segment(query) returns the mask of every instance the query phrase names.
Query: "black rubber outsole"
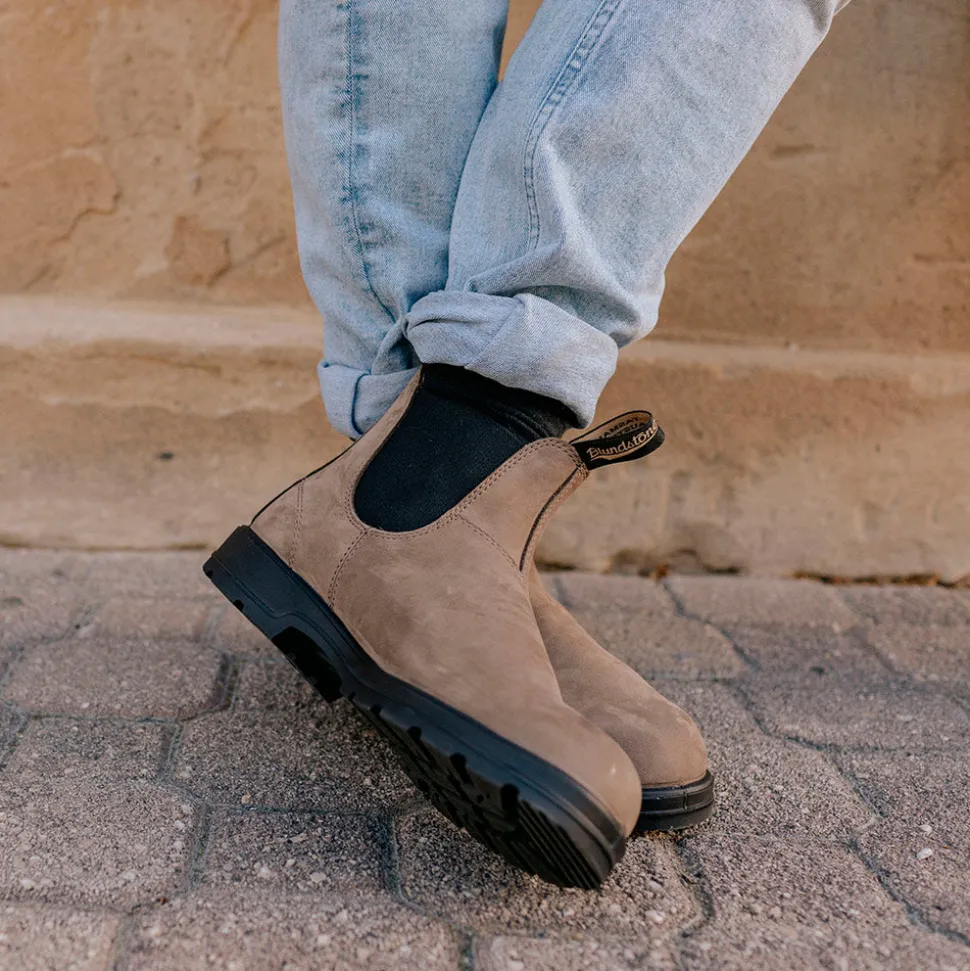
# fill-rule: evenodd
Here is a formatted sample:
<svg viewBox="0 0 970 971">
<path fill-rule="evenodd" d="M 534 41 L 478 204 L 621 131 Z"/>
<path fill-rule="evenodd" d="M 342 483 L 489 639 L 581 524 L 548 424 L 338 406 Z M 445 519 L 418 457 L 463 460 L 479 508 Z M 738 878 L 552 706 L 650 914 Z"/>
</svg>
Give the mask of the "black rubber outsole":
<svg viewBox="0 0 970 971">
<path fill-rule="evenodd" d="M 384 672 L 363 650 L 318 594 L 248 527 L 239 527 L 202 567 L 207 577 L 257 628 L 269 638 L 328 702 L 344 697 L 356 706 L 389 742 L 407 774 L 440 812 L 514 865 L 559 886 L 595 889 L 604 881 L 625 851 L 626 837 L 618 822 L 567 774 L 430 695 Z"/>
<path fill-rule="evenodd" d="M 709 819 L 713 812 L 715 801 L 715 783 L 713 774 L 708 771 L 702 779 L 693 784 L 658 788 L 643 788 L 640 814 L 634 833 L 682 830 L 695 826 Z"/>
</svg>

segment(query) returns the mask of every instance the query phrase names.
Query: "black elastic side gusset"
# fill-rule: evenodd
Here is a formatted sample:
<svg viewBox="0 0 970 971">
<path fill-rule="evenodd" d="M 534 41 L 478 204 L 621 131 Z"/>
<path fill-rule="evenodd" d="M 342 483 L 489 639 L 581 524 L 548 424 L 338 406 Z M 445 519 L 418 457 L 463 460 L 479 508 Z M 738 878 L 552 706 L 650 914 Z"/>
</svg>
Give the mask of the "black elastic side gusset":
<svg viewBox="0 0 970 971">
<path fill-rule="evenodd" d="M 408 410 L 361 477 L 354 498 L 355 511 L 362 521 L 376 528 L 394 532 L 416 529 L 428 525 L 457 504 L 521 447 L 545 437 L 557 437 L 576 423 L 571 411 L 557 401 L 520 389 L 511 389 L 462 368 L 445 365 L 425 365 L 421 381 Z"/>
</svg>

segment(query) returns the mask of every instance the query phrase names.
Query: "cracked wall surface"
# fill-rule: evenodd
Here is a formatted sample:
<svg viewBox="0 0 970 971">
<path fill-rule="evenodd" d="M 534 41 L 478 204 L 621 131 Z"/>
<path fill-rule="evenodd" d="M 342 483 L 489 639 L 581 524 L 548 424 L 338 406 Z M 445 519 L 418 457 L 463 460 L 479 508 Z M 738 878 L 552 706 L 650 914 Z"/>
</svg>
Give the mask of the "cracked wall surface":
<svg viewBox="0 0 970 971">
<path fill-rule="evenodd" d="M 225 302 L 306 303 L 296 258 L 290 194 L 282 143 L 275 60 L 276 0 L 248 0 L 199 4 L 182 0 L 143 3 L 84 0 L 0 4 L 0 129 L 0 211 L 5 213 L 0 238 L 0 292 L 52 292 L 128 298 L 199 299 Z"/>
<path fill-rule="evenodd" d="M 298 266 L 276 84 L 275 0 L 114 0 L 0 1 L 0 293 L 41 293 L 219 303 L 308 305 Z M 857 0 L 837 19 L 832 35 L 783 103 L 755 149 L 673 262 L 661 328 L 664 337 L 681 340 L 745 341 L 935 353 L 970 350 L 970 328 L 965 327 L 970 287 L 970 7 L 962 0 L 907 5 L 888 0 Z M 510 34 L 519 35 L 535 1 L 515 0 Z"/>
</svg>

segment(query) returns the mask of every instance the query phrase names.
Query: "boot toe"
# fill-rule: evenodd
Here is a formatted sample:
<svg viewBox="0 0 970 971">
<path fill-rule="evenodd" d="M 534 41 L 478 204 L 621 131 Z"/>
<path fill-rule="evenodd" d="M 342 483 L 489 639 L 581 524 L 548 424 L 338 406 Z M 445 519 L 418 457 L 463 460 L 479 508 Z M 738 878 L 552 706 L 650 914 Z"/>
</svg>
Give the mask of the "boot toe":
<svg viewBox="0 0 970 971">
<path fill-rule="evenodd" d="M 669 707 L 663 718 L 645 718 L 638 733 L 640 741 L 629 750 L 644 788 L 691 784 L 703 779 L 708 769 L 708 761 L 706 747 L 699 728 L 689 715 L 672 703 L 666 702 Z"/>
</svg>

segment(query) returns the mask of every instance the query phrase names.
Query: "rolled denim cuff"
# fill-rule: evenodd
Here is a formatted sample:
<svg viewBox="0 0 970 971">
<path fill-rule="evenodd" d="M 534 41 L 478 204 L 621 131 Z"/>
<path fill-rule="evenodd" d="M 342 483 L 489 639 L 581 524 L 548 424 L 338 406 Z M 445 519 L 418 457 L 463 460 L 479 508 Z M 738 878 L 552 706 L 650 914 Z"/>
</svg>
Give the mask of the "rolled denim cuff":
<svg viewBox="0 0 970 971">
<path fill-rule="evenodd" d="M 353 439 L 359 438 L 380 419 L 402 392 L 416 372 L 416 368 L 385 374 L 372 374 L 366 371 L 343 365 L 322 361 L 318 367 L 318 378 L 328 418 L 337 431 Z"/>
<path fill-rule="evenodd" d="M 461 366 L 510 387 L 528 390 L 555 399 L 571 409 L 583 426 L 592 421 L 599 396 L 615 370 L 618 350 L 614 339 L 548 300 L 527 293 L 509 297 L 461 291 L 437 291 L 415 302 L 404 323 L 405 335 L 421 362 Z"/>
</svg>

